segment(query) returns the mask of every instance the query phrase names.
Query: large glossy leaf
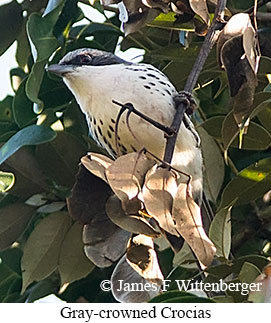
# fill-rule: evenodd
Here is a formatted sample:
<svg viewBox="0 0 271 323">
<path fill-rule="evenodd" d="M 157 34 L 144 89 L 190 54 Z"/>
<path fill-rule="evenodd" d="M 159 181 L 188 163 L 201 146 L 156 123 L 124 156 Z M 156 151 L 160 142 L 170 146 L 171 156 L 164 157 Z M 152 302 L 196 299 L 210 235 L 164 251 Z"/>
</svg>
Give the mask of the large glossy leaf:
<svg viewBox="0 0 271 323">
<path fill-rule="evenodd" d="M 20 4 L 19 5 L 17 1 L 12 1 L 4 5 L 0 6 L 0 36 L 1 40 L 0 47 L 0 55 L 2 55 L 6 50 L 16 39 L 19 33 L 23 23 L 22 8 Z"/>
<path fill-rule="evenodd" d="M 19 149 L 24 146 L 29 145 L 38 145 L 53 140 L 56 136 L 56 134 L 52 129 L 41 126 L 31 125 L 19 131 L 6 142 L 0 149 L 0 164 L 1 164 Z"/>
<path fill-rule="evenodd" d="M 9 290 L 12 284 L 15 280 L 19 278 L 19 275 L 10 269 L 9 267 L 2 263 L 0 263 L 0 302 L 2 302 L 9 293 Z"/>
<path fill-rule="evenodd" d="M 8 247 L 20 237 L 20 236 L 25 230 L 30 220 L 35 212 L 35 208 L 21 203 L 14 203 L 0 208 L 0 250 L 4 249 Z"/>
<path fill-rule="evenodd" d="M 271 137 L 270 133 L 261 126 L 256 123 L 252 122 L 250 124 L 247 134 L 243 135 L 242 143 L 239 139 L 238 135 L 240 131 L 234 119 L 232 111 L 226 117 L 223 122 L 222 127 L 222 136 L 225 149 L 227 151 L 230 145 L 234 147 L 241 147 L 242 149 L 255 150 L 264 150 L 268 148 L 271 144 Z"/>
<path fill-rule="evenodd" d="M 249 284 L 253 283 L 256 279 L 261 273 L 261 272 L 258 267 L 251 263 L 247 262 L 245 262 L 242 267 L 240 272 L 238 276 L 239 280 L 243 283 L 247 283 Z"/>
<path fill-rule="evenodd" d="M 217 250 L 216 252 L 216 256 L 219 257 L 223 257 L 227 259 L 228 259 L 230 253 L 231 245 L 231 207 L 227 207 L 225 208 L 220 210 L 215 216 L 211 224 L 209 231 L 209 236 L 210 238 L 213 242 Z"/>
<path fill-rule="evenodd" d="M 245 204 L 255 200 L 270 190 L 271 186 L 271 159 L 267 158 L 253 164 L 239 172 L 237 176 L 229 182 L 223 191 L 220 205 L 219 209 L 223 208 L 229 205 L 235 200 L 235 205 Z"/>
<path fill-rule="evenodd" d="M 202 127 L 198 127 L 197 130 L 201 138 L 201 145 L 203 158 L 204 168 L 205 182 L 204 180 L 205 186 L 205 194 L 207 195 L 208 199 L 215 203 L 219 193 L 224 180 L 224 170 L 225 172 L 224 161 L 220 149 L 215 141 Z"/>
<path fill-rule="evenodd" d="M 59 45 L 57 40 L 53 34 L 53 29 L 56 23 L 63 8 L 65 1 L 64 0 L 58 1 L 57 5 L 49 11 L 45 11 L 44 17 L 37 13 L 33 13 L 28 20 L 27 25 L 27 32 L 37 51 L 37 63 L 48 59 L 53 52 Z"/>
<path fill-rule="evenodd" d="M 49 12 L 42 17 L 39 13 L 33 13 L 30 17 L 27 22 L 27 31 L 35 50 L 31 50 L 35 61 L 30 74 L 26 84 L 26 93 L 29 99 L 39 105 L 42 110 L 43 104 L 39 97 L 39 91 L 45 70 L 44 69 L 48 59 L 52 54 L 58 47 L 59 43 L 53 34 L 53 30 L 56 23 L 63 8 L 65 1 L 63 0 L 58 2 L 54 5 L 52 10 L 48 10 Z"/>
<path fill-rule="evenodd" d="M 75 179 L 75 175 L 78 169 L 78 165 L 81 157 L 86 153 L 86 149 L 85 145 L 72 135 L 66 132 L 58 132 L 54 140 L 44 144 L 37 147 L 36 156 L 38 160 L 41 167 L 46 175 L 60 185 L 67 187 L 72 187 Z"/>
<path fill-rule="evenodd" d="M 60 250 L 58 269 L 60 273 L 61 281 L 62 285 L 66 283 L 71 283 L 82 278 L 86 276 L 93 270 L 95 266 L 86 256 L 83 249 L 84 246 L 82 240 L 82 232 L 83 226 L 76 222 L 70 229 L 67 234 L 62 244 L 61 251 Z"/>
<path fill-rule="evenodd" d="M 59 213 L 54 213 L 43 219 L 35 228 L 28 239 L 24 249 L 24 254 L 22 260 L 23 283 L 22 292 L 34 281 L 39 281 L 50 275 L 53 271 L 57 269 L 59 257 L 59 252 L 60 252 L 62 243 L 71 225 L 71 219 L 66 212 L 57 212 Z"/>
<path fill-rule="evenodd" d="M 15 175 L 15 183 L 10 192 L 12 194 L 20 197 L 21 198 L 27 198 L 32 195 L 39 192 L 48 191 L 48 185 L 47 180 L 38 163 L 35 157 L 31 151 L 28 147 L 22 147 L 2 164 L 1 168 L 6 171 L 11 172 Z"/>
<path fill-rule="evenodd" d="M 37 118 L 37 116 L 34 112 L 32 107 L 33 105 L 26 95 L 25 90 L 27 79 L 26 79 L 21 82 L 21 83 L 15 95 L 13 102 L 12 108 L 15 121 L 20 128 L 22 128 L 29 124 L 29 123 Z"/>
<path fill-rule="evenodd" d="M 257 116 L 263 126 L 270 132 L 271 132 L 271 95 L 270 91 L 269 93 L 265 92 L 267 93 L 262 93 L 261 98 L 261 102 L 258 103 L 258 102 L 257 98 L 260 97 L 256 95 L 255 97 L 255 101 L 257 100 L 258 105 L 255 109 L 255 110 L 257 113 L 258 111 Z"/>
<path fill-rule="evenodd" d="M 224 118 L 223 116 L 216 116 L 208 119 L 199 125 L 203 128 L 208 132 L 208 134 L 216 139 L 217 139 L 221 140 L 222 136 L 221 131 Z"/>
</svg>

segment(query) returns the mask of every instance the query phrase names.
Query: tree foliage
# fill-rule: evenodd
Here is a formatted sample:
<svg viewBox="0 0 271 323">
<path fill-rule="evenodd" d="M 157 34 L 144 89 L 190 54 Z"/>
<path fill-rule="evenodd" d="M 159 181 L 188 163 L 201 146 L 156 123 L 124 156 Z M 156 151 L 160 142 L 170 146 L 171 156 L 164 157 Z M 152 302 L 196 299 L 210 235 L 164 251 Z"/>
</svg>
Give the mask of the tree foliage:
<svg viewBox="0 0 271 323">
<path fill-rule="evenodd" d="M 100 281 L 125 277 L 131 281 L 141 282 L 150 276 L 131 270 L 136 266 L 135 251 L 138 241 L 134 238 L 130 240 L 130 232 L 143 233 L 156 238 L 157 233 L 145 216 L 125 216 L 117 200 L 110 198 L 111 190 L 102 180 L 105 169 L 110 186 L 122 201 L 119 183 L 114 183 L 113 166 L 107 156 L 100 160 L 97 153 L 104 153 L 89 136 L 86 121 L 74 98 L 62 81 L 46 72 L 45 65 L 58 62 L 68 51 L 84 47 L 95 48 L 115 53 L 118 47 L 123 51 L 133 48 L 145 50 L 142 61 L 152 64 L 164 72 L 178 90 L 182 90 L 200 50 L 212 18 L 217 1 L 143 1 L 140 15 L 135 1 L 123 1 L 127 9 L 120 12 L 120 23 L 117 6 L 107 6 L 120 1 L 103 1 L 107 10 L 98 1 L 62 0 L 24 1 L 20 4 L 14 0 L 0 7 L 1 56 L 15 40 L 17 44 L 16 58 L 18 66 L 10 71 L 10 78 L 14 93 L 0 102 L 0 302 L 31 302 L 52 293 L 69 302 L 84 300 L 91 302 L 115 302 L 111 292 L 100 291 Z M 270 285 L 270 270 L 265 266 L 270 263 L 271 251 L 271 86 L 271 53 L 270 40 L 271 10 L 267 0 L 259 9 L 257 27 L 247 14 L 246 22 L 233 31 L 228 23 L 222 32 L 216 48 L 212 50 L 200 74 L 194 93 L 199 105 L 192 119 L 200 136 L 204 165 L 204 189 L 209 208 L 214 215 L 208 234 L 217 251 L 214 261 L 205 270 L 205 274 L 201 277 L 193 254 L 186 244 L 175 254 L 163 238 L 155 239 L 155 245 L 148 239 L 140 237 L 141 247 L 139 254 L 144 258 L 155 252 L 154 263 L 159 262 L 164 278 L 171 280 L 168 292 L 156 297 L 151 301 L 193 302 L 214 301 L 221 302 L 266 301 L 267 289 L 260 295 L 243 295 L 239 292 L 211 293 L 205 299 L 177 289 L 175 280 L 203 279 L 207 283 L 219 281 L 249 283 L 257 280 Z M 254 0 L 229 0 L 227 4 L 226 21 L 238 14 L 243 14 L 253 6 Z M 83 3 L 104 16 L 104 23 L 98 23 L 89 14 L 86 19 L 79 5 Z M 132 296 L 128 294 L 114 295 L 118 300 L 129 301 L 148 300 L 155 295 Z M 140 176 L 134 182 L 135 197 L 141 189 Z M 96 158 L 96 164 L 84 157 L 79 167 L 80 160 L 89 152 Z M 128 264 L 121 257 L 128 247 Z M 153 199 L 148 201 L 149 210 L 153 210 Z M 255 34 L 259 37 L 259 46 L 255 45 Z M 131 203 L 125 208 L 134 208 L 135 204 Z M 262 55 L 258 66 L 259 49 Z M 142 171 L 145 175 L 150 166 Z M 121 166 L 122 173 L 128 170 Z M 87 258 L 91 253 L 92 261 Z"/>
</svg>

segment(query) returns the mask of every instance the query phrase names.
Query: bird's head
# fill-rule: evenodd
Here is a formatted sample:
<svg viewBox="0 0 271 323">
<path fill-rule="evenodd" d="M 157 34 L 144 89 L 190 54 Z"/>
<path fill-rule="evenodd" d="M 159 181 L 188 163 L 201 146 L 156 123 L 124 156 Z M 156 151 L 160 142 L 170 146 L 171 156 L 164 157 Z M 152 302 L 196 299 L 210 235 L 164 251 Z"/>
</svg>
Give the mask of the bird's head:
<svg viewBox="0 0 271 323">
<path fill-rule="evenodd" d="M 57 75 L 64 78 L 68 78 L 71 76 L 78 74 L 83 71 L 89 70 L 91 74 L 91 68 L 95 66 L 102 66 L 120 64 L 130 64 L 117 56 L 111 53 L 95 49 L 85 48 L 81 48 L 83 49 L 78 49 L 68 53 L 62 58 L 58 64 L 54 64 L 49 66 L 46 70 Z"/>
<path fill-rule="evenodd" d="M 85 105 L 85 103 L 93 93 L 97 93 L 97 89 L 103 90 L 106 86 L 107 79 L 110 74 L 114 73 L 115 67 L 112 72 L 109 66 L 116 66 L 118 64 L 123 64 L 130 65 L 131 63 L 127 62 L 111 53 L 95 49 L 83 48 L 70 52 L 63 57 L 58 64 L 50 65 L 47 69 L 47 71 L 63 78 L 63 80 L 76 98 L 81 107 Z"/>
</svg>

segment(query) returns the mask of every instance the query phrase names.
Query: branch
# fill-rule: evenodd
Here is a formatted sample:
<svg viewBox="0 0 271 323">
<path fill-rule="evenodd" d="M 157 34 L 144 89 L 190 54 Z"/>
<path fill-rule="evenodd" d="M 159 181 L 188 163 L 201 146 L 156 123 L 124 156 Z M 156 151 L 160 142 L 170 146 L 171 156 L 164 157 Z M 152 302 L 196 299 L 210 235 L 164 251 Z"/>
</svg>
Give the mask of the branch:
<svg viewBox="0 0 271 323">
<path fill-rule="evenodd" d="M 220 32 L 224 25 L 223 20 L 223 16 L 224 10 L 226 6 L 226 0 L 218 0 L 217 7 L 215 13 L 214 18 L 205 39 L 199 54 L 191 72 L 190 73 L 185 86 L 184 90 L 191 93 L 196 83 L 200 73 L 207 58 L 212 48 L 216 42 L 220 33 Z M 178 132 L 180 128 L 187 106 L 187 104 L 182 102 L 176 106 L 176 112 L 171 127 L 174 131 L 174 135 L 168 138 L 167 137 L 167 141 L 164 156 L 164 161 L 170 164 L 172 159 Z"/>
</svg>

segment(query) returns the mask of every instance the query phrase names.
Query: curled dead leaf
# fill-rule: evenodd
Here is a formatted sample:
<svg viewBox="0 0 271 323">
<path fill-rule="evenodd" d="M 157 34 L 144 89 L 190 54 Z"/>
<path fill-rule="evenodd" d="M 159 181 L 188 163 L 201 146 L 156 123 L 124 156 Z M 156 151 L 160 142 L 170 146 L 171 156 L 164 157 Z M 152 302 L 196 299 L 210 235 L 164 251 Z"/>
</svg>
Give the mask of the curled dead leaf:
<svg viewBox="0 0 271 323">
<path fill-rule="evenodd" d="M 177 192 L 177 175 L 174 171 L 170 171 L 164 168 L 159 168 L 155 165 L 148 171 L 144 185 L 142 190 L 143 194 L 143 198 L 145 207 L 148 212 L 158 223 L 161 228 L 173 235 L 178 236 L 180 235 L 176 229 L 175 224 L 172 218 L 171 210 L 172 208 L 173 200 Z"/>
<path fill-rule="evenodd" d="M 243 53 L 240 53 L 240 58 L 244 54 L 249 59 L 250 63 L 252 69 L 256 74 L 257 70 L 255 70 L 256 65 L 255 44 L 255 37 L 256 33 L 254 28 L 253 28 L 249 14 L 245 13 L 239 13 L 231 17 L 231 18 L 227 23 L 220 35 L 217 44 L 217 55 L 220 66 L 223 66 L 223 61 L 221 56 L 222 54 L 222 48 L 226 43 L 227 41 L 236 37 L 245 36 L 242 39 Z"/>
<path fill-rule="evenodd" d="M 87 257 L 97 266 L 101 268 L 109 267 L 122 256 L 125 252 L 126 246 L 131 234 L 130 233 L 119 228 L 106 217 L 100 220 L 102 221 L 96 221 L 96 226 L 90 225 L 88 224 L 83 227 L 83 233 L 82 238 L 84 245 L 84 251 Z"/>
<path fill-rule="evenodd" d="M 129 215 L 124 212 L 122 208 L 120 200 L 118 199 L 116 195 L 112 195 L 108 200 L 106 204 L 106 210 L 107 214 L 112 221 L 121 228 L 129 232 L 140 234 L 144 234 L 155 238 L 160 236 L 159 232 L 158 232 L 142 217 L 134 215 Z"/>
<path fill-rule="evenodd" d="M 208 25 L 210 20 L 209 18 L 209 14 L 207 5 L 206 0 L 189 0 L 190 4 L 191 7 L 194 12 L 202 18 L 207 25 Z"/>
<path fill-rule="evenodd" d="M 124 203 L 138 196 L 144 181 L 145 175 L 149 168 L 150 168 L 154 165 L 155 161 L 147 158 L 145 154 L 136 152 L 124 155 L 120 157 L 111 164 L 106 170 L 106 177 L 110 186 L 119 199 Z"/>
<path fill-rule="evenodd" d="M 235 15 L 228 21 L 219 38 L 217 45 L 217 53 L 220 65 L 226 69 L 230 88 L 231 96 L 234 97 L 233 109 L 233 113 L 235 120 L 239 127 L 243 127 L 243 123 L 250 115 L 254 98 L 255 89 L 257 85 L 257 79 L 256 75 L 258 70 L 259 60 L 260 56 L 257 50 L 257 43 L 256 32 L 251 22 L 250 16 L 245 13 L 240 13 Z M 245 134 L 248 126 L 248 121 L 244 126 Z"/>
<path fill-rule="evenodd" d="M 126 259 L 126 255 L 124 255 L 119 261 L 114 270 L 111 277 L 112 293 L 115 299 L 120 302 L 129 303 L 137 303 L 146 302 L 155 296 L 159 294 L 160 286 L 156 284 L 152 284 L 151 288 L 149 288 L 150 282 L 138 274 L 128 263 Z M 130 288 L 131 284 L 135 286 L 141 286 L 140 290 Z M 129 286 L 129 288 L 126 287 Z"/>
<path fill-rule="evenodd" d="M 139 274 L 145 279 L 156 284 L 161 285 L 163 280 L 163 275 L 161 271 L 159 266 L 157 256 L 154 247 L 153 239 L 145 235 L 140 234 L 132 237 L 129 241 L 127 247 L 126 259 L 129 265 Z"/>
<path fill-rule="evenodd" d="M 147 7 L 155 9 L 159 9 L 165 13 L 168 13 L 169 11 L 168 1 L 158 0 L 141 0 L 143 4 Z"/>
<path fill-rule="evenodd" d="M 106 169 L 114 162 L 110 158 L 101 154 L 95 153 L 87 153 L 89 154 L 81 158 L 81 162 L 91 173 L 107 182 L 107 180 L 105 174 Z"/>
<path fill-rule="evenodd" d="M 190 190 L 190 186 L 184 183 L 179 183 L 178 190 L 176 196 L 173 202 L 172 216 L 176 224 L 176 227 L 178 231 L 189 245 L 190 246 L 200 262 L 205 266 L 208 266 L 212 262 L 216 249 L 214 245 L 207 235 L 203 227 L 200 210 L 200 208 L 195 202 L 191 196 Z"/>
</svg>

